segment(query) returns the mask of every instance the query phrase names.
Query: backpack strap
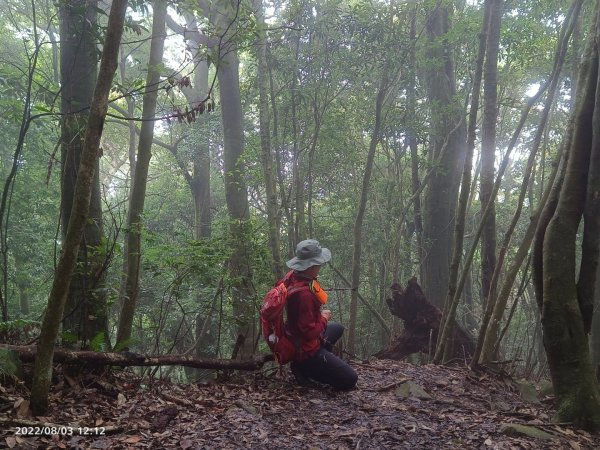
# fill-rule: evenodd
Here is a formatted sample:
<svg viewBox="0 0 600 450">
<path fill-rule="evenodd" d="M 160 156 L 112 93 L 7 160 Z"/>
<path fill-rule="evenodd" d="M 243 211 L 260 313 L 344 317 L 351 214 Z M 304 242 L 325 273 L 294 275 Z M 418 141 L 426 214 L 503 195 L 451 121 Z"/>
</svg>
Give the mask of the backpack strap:
<svg viewBox="0 0 600 450">
<path fill-rule="evenodd" d="M 289 288 L 287 291 L 288 296 L 290 296 L 296 293 L 297 292 L 304 290 L 310 290 L 310 286 L 308 285 L 299 285 Z"/>
<path fill-rule="evenodd" d="M 291 279 L 295 271 L 289 270 L 281 281 L 287 288 L 287 295 L 289 296 L 299 291 L 307 289 L 310 290 L 310 284 L 303 281 L 298 281 L 291 284 Z"/>
</svg>

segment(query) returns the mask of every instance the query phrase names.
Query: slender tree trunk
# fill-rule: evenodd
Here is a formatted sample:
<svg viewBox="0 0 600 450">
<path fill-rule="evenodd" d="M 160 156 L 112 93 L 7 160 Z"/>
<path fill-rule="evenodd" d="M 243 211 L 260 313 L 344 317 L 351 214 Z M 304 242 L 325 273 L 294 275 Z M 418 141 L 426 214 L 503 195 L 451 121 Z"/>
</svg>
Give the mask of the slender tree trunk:
<svg viewBox="0 0 600 450">
<path fill-rule="evenodd" d="M 247 244 L 249 239 L 249 208 L 246 183 L 244 177 L 245 169 L 242 157 L 244 142 L 242 123 L 243 119 L 239 83 L 239 60 L 235 51 L 230 51 L 223 55 L 218 68 L 218 77 L 220 88 L 220 98 L 224 136 L 224 167 L 226 200 L 231 222 L 232 247 L 233 252 L 230 262 L 230 272 L 235 282 L 232 294 L 233 313 L 238 322 L 238 335 L 244 336 L 244 343 L 238 353 L 238 358 L 245 358 L 253 353 L 257 330 L 254 318 L 255 311 L 254 304 L 255 296 L 251 288 L 250 249 Z"/>
<path fill-rule="evenodd" d="M 293 222 L 289 200 L 285 187 L 283 169 L 281 159 L 281 152 L 277 143 L 279 135 L 278 118 L 278 111 L 276 101 L 275 83 L 273 77 L 271 53 L 269 51 L 269 47 L 267 46 L 267 53 L 270 97 L 271 103 L 271 109 L 273 121 L 272 133 L 274 142 L 276 142 L 275 147 L 276 180 L 280 195 L 281 207 L 286 219 L 288 228 L 286 245 L 287 249 L 287 253 L 293 253 L 294 245 Z"/>
<path fill-rule="evenodd" d="M 419 163 L 417 134 L 415 129 L 416 111 L 416 19 L 417 9 L 414 7 L 411 12 L 410 24 L 410 39 L 409 70 L 407 90 L 407 115 L 410 119 L 410 124 L 407 130 L 407 139 L 411 154 L 411 171 L 412 195 L 415 196 L 413 205 L 414 215 L 414 224 L 419 265 L 419 279 L 422 279 L 423 243 L 423 228 L 421 198 L 419 193 L 421 185 L 419 178 Z"/>
<path fill-rule="evenodd" d="M 196 117 L 193 125 L 197 131 L 193 134 L 195 147 L 191 157 L 192 166 L 190 175 L 188 160 L 181 157 L 176 146 L 171 146 L 169 149 L 177 161 L 192 194 L 194 205 L 194 239 L 198 240 L 211 236 L 212 221 L 210 191 L 210 143 L 208 138 L 207 119 L 207 114 L 199 113 Z M 193 59 L 194 67 L 193 82 L 191 86 L 182 86 L 181 89 L 186 98 L 190 110 L 196 110 L 201 104 L 209 99 L 211 93 L 209 87 L 209 66 L 205 53 L 208 37 L 200 31 L 198 23 L 195 16 L 187 14 L 185 28 L 167 15 L 167 24 L 169 28 L 183 37 L 186 42 L 186 46 Z"/>
<path fill-rule="evenodd" d="M 192 173 L 188 173 L 188 162 L 181 159 L 177 151 L 172 152 L 180 165 L 183 174 L 189 186 L 194 202 L 194 239 L 199 240 L 210 238 L 212 233 L 212 220 L 210 190 L 211 186 L 210 167 L 210 142 L 208 138 L 207 114 L 196 115 L 196 120 L 193 124 L 197 131 L 193 134 L 195 147 L 192 157 Z M 186 38 L 186 45 L 193 58 L 195 70 L 193 83 L 191 87 L 183 89 L 190 109 L 194 109 L 202 102 L 206 101 L 210 95 L 209 86 L 209 65 L 204 52 L 207 36 L 201 32 L 195 16 L 187 14 L 185 29 L 167 15 L 168 27 Z M 200 357 L 216 357 L 216 345 L 217 335 L 215 323 L 215 317 L 217 294 L 207 308 L 207 300 L 199 291 L 196 295 L 199 311 L 195 318 L 194 339 L 194 348 L 190 350 Z M 211 378 L 215 372 L 207 369 L 193 369 L 187 368 L 186 374 L 189 381 Z M 222 292 L 221 283 L 217 292 Z"/>
<path fill-rule="evenodd" d="M 560 167 L 564 164 L 562 156 L 564 152 L 558 155 L 558 160 L 555 165 L 555 169 L 552 174 L 549 180 L 549 185 L 542 198 L 538 209 L 531 218 L 522 240 L 505 274 L 504 280 L 494 304 L 494 308 L 491 316 L 489 319 L 489 326 L 483 338 L 480 355 L 475 354 L 473 358 L 472 364 L 477 363 L 477 357 L 479 363 L 489 362 L 499 352 L 501 336 L 497 336 L 501 321 L 516 278 L 524 262 L 528 255 L 543 208 L 550 196 L 551 188 L 552 184 L 556 178 Z M 480 329 L 484 331 L 484 326 Z"/>
<path fill-rule="evenodd" d="M 43 415 L 47 409 L 48 396 L 51 380 L 54 349 L 70 283 L 75 267 L 80 244 L 87 223 L 93 180 L 99 154 L 99 146 L 108 105 L 108 97 L 118 62 L 118 54 L 127 4 L 127 0 L 113 0 L 109 17 L 99 74 L 90 109 L 80 166 L 77 179 L 73 204 L 65 241 L 61 253 L 56 269 L 53 283 L 49 297 L 47 310 L 43 320 L 34 368 L 31 396 L 31 408 L 34 415 Z"/>
<path fill-rule="evenodd" d="M 596 373 L 598 374 L 598 366 L 600 366 L 600 312 L 597 311 L 600 309 L 600 275 L 598 272 L 596 276 L 595 299 L 594 312 L 592 326 L 590 342 L 591 350 L 591 354 L 593 365 L 596 369 Z"/>
<path fill-rule="evenodd" d="M 555 393 L 559 420 L 572 422 L 592 430 L 600 430 L 600 395 L 591 363 L 586 334 L 586 306 L 577 295 L 584 284 L 580 274 L 579 283 L 575 281 L 577 233 L 581 219 L 585 218 L 586 208 L 595 206 L 587 204 L 586 191 L 596 175 L 590 172 L 600 150 L 600 94 L 598 72 L 599 60 L 597 42 L 600 30 L 600 9 L 597 4 L 595 22 L 592 29 L 581 71 L 580 95 L 577 100 L 575 115 L 575 130 L 570 148 L 565 177 L 554 214 L 547 227 L 543 243 L 543 275 L 542 324 L 544 332 L 544 342 Z M 598 241 L 586 242 L 584 228 L 584 245 L 592 245 L 589 249 L 583 247 L 583 252 L 598 253 Z M 597 185 L 592 195 L 598 195 Z M 586 270 L 583 266 L 583 255 L 581 270 Z"/>
<path fill-rule="evenodd" d="M 488 27 L 489 6 L 487 1 L 482 24 L 482 30 L 479 37 L 479 45 L 473 80 L 467 137 L 467 151 L 463 168 L 460 193 L 454 233 L 454 253 L 449 269 L 449 283 L 441 322 L 441 326 L 434 358 L 435 363 L 441 363 L 445 353 L 452 353 L 450 340 L 452 336 L 452 332 L 444 334 L 444 323 L 447 319 L 448 313 L 456 293 L 459 270 L 462 258 L 465 226 L 469 196 L 471 191 L 472 163 L 476 137 L 477 114 L 479 107 L 479 102 L 486 45 L 485 46 Z M 471 270 L 467 266 L 464 271 Z"/>
<path fill-rule="evenodd" d="M 444 153 L 430 180 L 423 204 L 423 240 L 426 256 L 423 269 L 423 286 L 428 300 L 438 307 L 442 307 L 446 294 L 452 245 L 451 233 L 456 207 L 460 176 L 466 149 L 465 129 L 463 117 L 464 113 L 462 105 L 455 99 L 456 90 L 453 58 L 447 38 L 450 27 L 450 13 L 447 7 L 438 4 L 429 16 L 426 26 L 430 50 L 428 56 L 431 66 L 425 73 L 432 118 L 430 159 L 434 162 L 440 153 Z"/>
<path fill-rule="evenodd" d="M 262 1 L 257 1 L 255 5 L 255 13 L 258 24 L 258 36 L 256 41 L 258 66 L 259 104 L 259 114 L 263 172 L 265 183 L 269 245 L 271 251 L 272 261 L 272 270 L 275 279 L 280 279 L 283 275 L 283 265 L 280 252 L 280 235 L 279 228 L 277 194 L 272 151 L 271 146 L 271 137 L 268 94 L 269 90 L 269 78 L 267 58 L 267 49 L 268 43 Z"/>
<path fill-rule="evenodd" d="M 48 28 L 48 36 L 50 40 L 51 44 L 52 54 L 52 71 L 54 83 L 58 84 L 60 81 L 60 74 L 59 69 L 60 61 L 59 50 L 59 46 L 57 41 L 57 37 L 60 32 L 57 33 L 56 27 L 51 23 Z"/>
<path fill-rule="evenodd" d="M 496 156 L 497 87 L 497 69 L 501 21 L 503 5 L 503 0 L 485 0 L 488 24 L 487 32 L 483 90 L 483 114 L 481 154 L 480 201 L 482 211 L 491 199 L 494 182 L 494 168 Z M 481 241 L 482 299 L 486 299 L 491 295 L 490 291 L 492 275 L 496 264 L 496 222 L 495 205 L 492 204 L 484 224 Z"/>
<path fill-rule="evenodd" d="M 297 96 L 298 86 L 297 81 L 298 63 L 300 48 L 300 37 L 298 34 L 295 49 L 295 62 L 293 71 L 291 93 L 292 130 L 293 148 L 293 155 L 292 170 L 295 198 L 294 204 L 295 208 L 295 216 L 293 233 L 294 237 L 294 244 L 307 238 L 305 222 L 304 177 L 301 168 L 301 152 L 299 142 L 299 137 L 297 112 L 298 106 Z"/>
<path fill-rule="evenodd" d="M 97 17 L 97 0 L 75 0 L 61 3 L 59 8 L 61 45 L 60 67 L 61 77 L 61 112 L 63 116 L 61 123 L 61 156 L 62 166 L 61 189 L 61 212 L 62 238 L 66 237 L 67 227 L 74 200 L 74 193 L 78 170 L 83 149 L 83 138 L 87 125 L 89 110 L 97 75 L 96 31 Z M 103 235 L 101 200 L 99 173 L 99 161 L 97 161 L 93 182 L 89 218 L 79 250 L 78 265 L 71 282 L 64 315 L 63 331 L 71 334 L 84 345 L 100 333 L 107 334 L 108 326 L 106 299 L 102 285 L 104 281 L 104 254 L 101 250 Z"/>
<path fill-rule="evenodd" d="M 596 279 L 598 273 L 600 246 L 600 108 L 600 74 L 596 93 L 597 97 L 594 113 L 594 138 L 593 145 L 589 159 L 585 204 L 583 215 L 584 222 L 581 260 L 579 266 L 579 274 L 577 282 L 577 297 L 583 320 L 584 332 L 590 334 L 594 310 Z M 597 36 L 600 36 L 600 15 L 599 18 Z"/>
<path fill-rule="evenodd" d="M 159 87 L 164 45 L 166 35 L 165 26 L 167 2 L 163 0 L 154 0 L 153 5 L 153 14 L 152 37 L 146 84 L 143 100 L 142 116 L 144 120 L 141 127 L 136 164 L 136 172 L 133 177 L 133 183 L 130 198 L 128 217 L 128 241 L 127 246 L 128 254 L 124 255 L 127 260 L 127 270 L 125 296 L 122 300 L 122 306 L 117 335 L 117 344 L 127 349 L 131 337 L 133 320 L 140 281 L 142 216 L 143 216 L 147 178 L 151 156 L 151 148 L 154 135 L 154 121 Z"/>
<path fill-rule="evenodd" d="M 129 175 L 130 177 L 130 185 L 133 184 L 131 180 L 135 172 L 136 158 L 136 151 L 137 133 L 135 121 L 131 120 L 128 123 L 129 136 L 128 147 Z M 119 74 L 121 83 L 124 84 L 127 82 L 126 72 L 127 62 L 127 56 L 124 51 L 124 47 L 121 47 L 120 52 Z M 136 104 L 134 96 L 126 96 L 125 98 L 127 105 L 128 118 L 134 118 Z"/>
<path fill-rule="evenodd" d="M 29 292 L 31 283 L 29 274 L 25 268 L 24 265 L 26 261 L 19 255 L 15 253 L 14 258 L 16 277 L 16 282 L 19 294 L 20 313 L 25 316 L 29 314 L 30 309 Z"/>
<path fill-rule="evenodd" d="M 435 361 L 442 361 L 446 352 L 451 352 L 451 341 L 448 341 L 451 337 L 454 320 L 459 301 L 467 276 L 467 272 L 472 264 L 475 253 L 483 228 L 484 220 L 491 205 L 488 201 L 486 208 L 481 215 L 481 219 L 473 238 L 473 241 L 464 261 L 461 275 L 455 288 L 449 285 L 448 291 L 455 290 L 452 301 L 448 303 L 447 309 L 444 313 L 443 327 L 438 339 L 438 344 L 436 350 Z M 499 189 L 502 178 L 510 161 L 510 155 L 516 144 L 517 140 L 524 125 L 529 112 L 533 105 L 539 98 L 546 87 L 542 86 L 538 92 L 534 97 L 530 98 L 527 105 L 522 113 L 519 123 L 510 141 L 505 155 L 500 165 L 492 193 L 492 199 L 495 199 Z"/>
<path fill-rule="evenodd" d="M 494 357 L 493 351 L 497 340 L 500 323 L 506 304 L 508 292 L 504 291 L 502 301 L 498 305 L 496 291 L 499 277 L 510 243 L 513 233 L 518 223 L 529 186 L 537 154 L 543 138 L 548 119 L 554 100 L 567 50 L 570 37 L 581 7 L 582 1 L 576 1 L 569 12 L 556 49 L 553 72 L 550 77 L 550 85 L 536 134 L 534 139 L 522 182 L 516 210 L 503 239 L 499 254 L 497 266 L 494 270 L 490 281 L 486 312 L 481 329 L 474 361 L 482 363 L 491 361 Z M 524 259 L 534 234 L 538 219 L 542 208 L 549 195 L 550 189 L 547 189 L 541 204 L 540 210 L 536 213 L 529 224 L 523 244 L 526 248 L 520 248 L 518 254 L 520 261 L 518 267 L 512 266 L 508 273 L 511 277 L 516 275 L 518 268 Z M 560 154 L 555 165 L 555 168 L 560 164 Z M 493 321 L 490 316 L 494 316 Z"/>
<path fill-rule="evenodd" d="M 357 209 L 357 213 L 354 225 L 353 240 L 352 281 L 352 290 L 350 306 L 350 315 L 348 329 L 348 338 L 347 342 L 348 350 L 351 354 L 355 354 L 358 296 L 358 292 L 360 284 L 360 278 L 361 268 L 360 261 L 362 250 L 362 231 L 364 215 L 366 208 L 370 182 L 375 154 L 376 149 L 380 139 L 381 122 L 384 103 L 389 88 L 387 73 L 382 78 L 376 100 L 375 109 L 375 121 L 363 176 L 361 195 Z"/>
<path fill-rule="evenodd" d="M 571 87 L 571 94 L 570 105 L 572 110 L 574 107 L 577 95 L 577 81 L 579 78 L 579 69 L 581 60 L 580 56 L 581 48 L 580 44 L 581 40 L 581 21 L 580 16 L 577 16 L 572 33 L 573 37 L 571 48 L 572 53 L 571 58 L 571 77 L 570 81 Z"/>
<path fill-rule="evenodd" d="M 128 124 L 129 138 L 128 142 L 129 182 L 126 186 L 127 194 L 130 195 L 130 189 L 133 183 L 133 177 L 135 173 L 137 140 L 137 130 L 135 122 L 129 119 Z M 127 258 L 123 257 L 122 261 L 120 283 L 119 298 L 124 299 L 128 271 Z M 121 84 L 125 85 L 126 81 L 126 65 L 127 56 L 124 51 L 123 45 L 120 49 L 119 75 Z M 127 117 L 131 119 L 134 117 L 136 104 L 134 96 L 125 97 L 127 105 Z M 128 237 L 129 233 L 126 225 L 123 230 L 123 255 L 128 255 Z M 122 307 L 122 303 L 118 306 Z"/>
</svg>

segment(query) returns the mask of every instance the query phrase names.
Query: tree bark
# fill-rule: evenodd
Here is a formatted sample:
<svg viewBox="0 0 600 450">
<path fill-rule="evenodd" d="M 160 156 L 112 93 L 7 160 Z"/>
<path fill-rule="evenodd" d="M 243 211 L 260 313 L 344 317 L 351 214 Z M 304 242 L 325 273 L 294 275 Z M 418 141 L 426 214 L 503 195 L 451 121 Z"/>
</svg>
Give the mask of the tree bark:
<svg viewBox="0 0 600 450">
<path fill-rule="evenodd" d="M 481 219 L 474 235 L 472 245 L 467 253 L 463 265 L 463 269 L 456 287 L 452 302 L 447 305 L 447 311 L 444 311 L 443 329 L 440 335 L 435 357 L 437 361 L 442 361 L 444 353 L 449 350 L 449 346 L 444 342 L 451 336 L 454 320 L 460 297 L 462 293 L 468 271 L 473 261 L 475 251 L 482 233 L 485 218 L 492 203 L 488 203 L 486 208 L 481 215 Z M 542 86 L 536 95 L 529 100 L 527 105 L 522 113 L 519 123 L 510 141 L 505 155 L 500 165 L 492 193 L 492 198 L 495 198 L 498 192 L 502 178 L 510 161 L 510 154 L 514 148 L 521 131 L 524 125 L 528 114 L 533 105 L 538 100 L 546 86 Z"/>
<path fill-rule="evenodd" d="M 298 73 L 298 63 L 300 48 L 300 34 L 298 34 L 295 49 L 295 56 L 291 90 L 291 100 L 293 151 L 292 171 L 294 190 L 294 202 L 295 212 L 293 234 L 295 244 L 309 237 L 306 233 L 304 187 L 304 177 L 301 165 L 301 151 L 299 143 L 299 127 L 297 113 L 298 104 L 297 97 L 298 87 L 297 83 L 300 76 Z"/>
<path fill-rule="evenodd" d="M 420 191 L 421 183 L 419 179 L 419 161 L 417 135 L 415 123 L 416 111 L 416 72 L 417 68 L 416 55 L 416 24 L 417 8 L 416 6 L 411 10 L 410 27 L 409 72 L 407 90 L 407 115 L 411 121 L 407 128 L 406 137 L 410 149 L 411 157 L 411 174 L 412 194 L 414 198 L 413 211 L 414 209 L 414 224 L 419 265 L 419 271 L 422 272 L 421 263 L 423 260 L 423 230 L 422 209 Z M 422 279 L 422 273 L 420 273 L 420 279 Z"/>
<path fill-rule="evenodd" d="M 271 133 L 268 95 L 269 89 L 269 78 L 267 56 L 267 50 L 268 42 L 262 2 L 257 0 L 254 5 L 258 26 L 256 46 L 258 65 L 259 105 L 259 113 L 262 163 L 264 176 L 269 244 L 272 258 L 272 270 L 274 279 L 278 280 L 283 277 L 283 264 L 280 251 L 280 238 L 277 195 L 273 158 L 271 146 Z"/>
<path fill-rule="evenodd" d="M 386 348 L 375 354 L 379 358 L 385 358 L 399 360 L 403 359 L 412 353 L 420 352 L 430 356 L 435 349 L 435 343 L 441 328 L 442 311 L 428 301 L 414 276 L 407 284 L 406 290 L 397 284 L 392 285 L 392 298 L 386 300 L 391 313 L 404 321 L 404 330 Z M 469 358 L 474 349 L 474 343 L 466 332 L 456 323 L 453 329 L 455 344 L 452 357 L 462 359 Z"/>
<path fill-rule="evenodd" d="M 380 139 L 380 134 L 382 115 L 385 99 L 390 88 L 387 72 L 382 77 L 376 99 L 375 108 L 375 121 L 373 130 L 371 136 L 367 159 L 363 175 L 361 194 L 357 208 L 356 218 L 354 223 L 353 240 L 352 277 L 352 291 L 350 305 L 350 313 L 348 329 L 348 338 L 347 342 L 348 350 L 351 354 L 355 354 L 355 342 L 357 318 L 358 295 L 358 291 L 360 284 L 360 278 L 361 268 L 360 261 L 362 250 L 362 231 L 364 215 L 366 208 L 370 182 L 376 149 Z"/>
<path fill-rule="evenodd" d="M 481 209 L 483 212 L 488 202 L 493 201 L 491 196 L 493 191 L 496 154 L 497 89 L 497 73 L 500 32 L 503 4 L 503 0 L 485 0 L 485 9 L 487 13 L 486 53 L 485 60 L 483 90 L 483 107 L 481 155 L 480 196 Z M 492 203 L 484 223 L 481 239 L 481 247 L 482 297 L 485 306 L 486 300 L 490 295 L 491 281 L 496 263 L 496 222 L 495 205 Z"/>
<path fill-rule="evenodd" d="M 31 288 L 30 276 L 24 265 L 26 261 L 21 255 L 15 253 L 14 258 L 15 270 L 16 274 L 15 279 L 19 294 L 20 313 L 25 316 L 29 314 L 30 309 L 29 292 L 30 286 Z"/>
<path fill-rule="evenodd" d="M 482 24 L 482 28 L 479 38 L 479 45 L 477 58 L 475 66 L 467 132 L 467 150 L 462 173 L 460 194 L 454 232 L 454 247 L 452 261 L 449 268 L 449 276 L 448 289 L 445 302 L 444 313 L 441 320 L 442 328 L 450 309 L 456 293 L 459 270 L 462 258 L 465 229 L 465 225 L 469 202 L 469 195 L 471 190 L 472 176 L 472 163 L 476 137 L 476 128 L 480 94 L 486 45 L 485 46 L 488 27 L 489 6 L 487 1 Z M 438 336 L 443 337 L 446 341 L 441 340 L 437 342 L 434 362 L 441 362 L 445 353 L 451 353 L 452 343 L 448 341 L 453 335 L 447 332 L 444 337 L 443 333 Z M 463 270 L 468 271 L 469 266 Z"/>
<path fill-rule="evenodd" d="M 109 93 L 117 66 L 119 45 L 123 29 L 127 0 L 113 0 L 109 17 L 99 74 L 91 105 L 85 136 L 84 145 L 75 190 L 73 205 L 65 240 L 55 272 L 54 280 L 49 297 L 47 310 L 42 324 L 38 347 L 39 351 L 35 361 L 31 395 L 31 410 L 36 415 L 42 415 L 47 409 L 48 395 L 52 373 L 52 364 L 56 341 L 70 283 L 76 264 L 80 243 L 84 233 L 89 211 L 93 180 L 99 154 L 99 145 L 107 109 Z"/>
<path fill-rule="evenodd" d="M 259 370 L 266 362 L 274 360 L 272 355 L 258 355 L 252 359 L 238 360 L 232 360 L 196 357 L 184 355 L 144 355 L 128 352 L 113 353 L 109 352 L 75 351 L 64 349 L 55 349 L 54 354 L 54 361 L 69 364 L 84 364 L 92 366 L 116 366 L 120 367 L 139 366 L 180 366 L 207 369 L 234 370 Z M 14 351 L 23 362 L 32 362 L 40 352 L 36 346 L 21 346 L 0 344 L 0 348 L 8 349 Z"/>
<path fill-rule="evenodd" d="M 539 148 L 542 142 L 548 119 L 554 100 L 573 27 L 577 20 L 581 6 L 582 1 L 575 1 L 570 9 L 556 49 L 553 70 L 550 76 L 550 84 L 538 127 L 532 144 L 530 153 L 525 170 L 517 204 L 517 208 L 502 241 L 497 263 L 489 283 L 485 314 L 481 329 L 475 356 L 479 361 L 473 361 L 483 363 L 491 361 L 494 357 L 493 351 L 497 340 L 500 323 L 506 304 L 508 291 L 503 292 L 502 301 L 498 304 L 496 293 L 498 281 L 510 243 L 514 231 L 518 223 L 529 186 Z M 525 257 L 536 227 L 541 210 L 548 198 L 551 189 L 547 189 L 543 197 L 539 210 L 532 218 L 528 227 L 524 241 L 525 249 L 520 249 L 518 256 L 521 264 Z M 508 273 L 514 277 L 519 269 L 512 266 Z M 560 153 L 554 168 L 559 166 L 561 158 Z M 556 169 L 551 180 L 556 176 Z"/>
<path fill-rule="evenodd" d="M 84 143 L 83 139 L 87 125 L 90 104 L 96 82 L 98 57 L 96 48 L 97 0 L 74 0 L 59 3 L 61 49 L 60 56 L 61 88 L 61 156 L 62 165 L 61 186 L 61 227 L 63 241 L 66 236 L 69 219 L 73 205 L 77 175 Z M 105 277 L 104 270 L 105 254 L 102 250 L 103 230 L 99 169 L 99 161 L 97 161 L 93 179 L 89 218 L 79 250 L 78 265 L 71 282 L 64 314 L 63 331 L 70 334 L 84 345 L 103 332 L 107 341 L 108 323 L 106 297 L 102 288 Z"/>
<path fill-rule="evenodd" d="M 252 272 L 250 264 L 250 249 L 249 245 L 250 233 L 248 193 L 245 177 L 245 164 L 243 160 L 244 141 L 243 124 L 243 116 L 239 80 L 239 61 L 234 40 L 237 30 L 237 17 L 233 17 L 231 11 L 217 16 L 210 16 L 217 31 L 223 33 L 222 43 L 218 49 L 217 74 L 220 88 L 219 92 L 224 136 L 224 148 L 223 153 L 226 202 L 231 222 L 230 227 L 232 242 L 232 255 L 229 261 L 230 274 L 234 282 L 232 293 L 233 313 L 237 321 L 237 335 L 245 338 L 238 354 L 241 359 L 248 357 L 254 353 L 254 345 L 257 340 L 257 331 L 255 317 L 255 296 L 251 284 Z"/>
<path fill-rule="evenodd" d="M 151 46 L 142 111 L 142 123 L 138 148 L 136 166 L 130 198 L 128 216 L 127 254 L 123 255 L 127 260 L 127 272 L 125 289 L 117 334 L 117 345 L 127 349 L 131 337 L 133 320 L 140 281 L 141 247 L 142 216 L 144 209 L 145 196 L 148 173 L 151 156 L 151 150 L 154 133 L 154 121 L 159 87 L 164 45 L 166 34 L 165 25 L 167 4 L 166 0 L 154 0 L 153 5 L 153 18 Z"/>
<path fill-rule="evenodd" d="M 210 190 L 211 186 L 210 167 L 210 143 L 208 138 L 207 119 L 207 114 L 198 114 L 193 124 L 198 134 L 194 134 L 196 147 L 192 155 L 192 168 L 189 174 L 187 161 L 183 161 L 175 149 L 171 150 L 178 162 L 191 191 L 194 203 L 194 239 L 200 240 L 211 236 L 212 230 L 212 220 Z M 183 36 L 186 41 L 186 45 L 193 58 L 195 68 L 192 87 L 181 87 L 186 98 L 190 110 L 197 108 L 199 104 L 205 102 L 210 98 L 211 92 L 209 86 L 209 64 L 205 55 L 207 36 L 200 31 L 196 18 L 190 14 L 186 19 L 186 24 L 183 28 L 167 15 L 167 22 L 169 27 Z"/>
<path fill-rule="evenodd" d="M 585 329 L 586 317 L 578 298 L 578 286 L 574 277 L 577 264 L 576 245 L 578 228 L 586 209 L 586 193 L 591 174 L 589 168 L 599 148 L 600 130 L 600 94 L 598 72 L 599 61 L 597 43 L 600 30 L 600 9 L 597 4 L 595 18 L 581 71 L 580 95 L 577 100 L 575 114 L 575 130 L 569 152 L 565 177 L 554 214 L 548 225 L 544 236 L 542 253 L 543 275 L 542 324 L 544 332 L 544 342 L 555 393 L 559 420 L 568 421 L 592 430 L 600 430 L 600 395 L 591 362 Z M 595 242 L 596 249 L 589 249 L 590 253 L 598 250 Z"/>
<path fill-rule="evenodd" d="M 450 27 L 450 13 L 448 8 L 438 4 L 428 17 L 426 28 L 430 48 L 428 56 L 431 65 L 426 74 L 426 83 L 431 111 L 431 137 L 430 162 L 436 161 L 438 154 L 445 151 L 430 180 L 423 204 L 423 238 L 426 255 L 423 272 L 423 285 L 428 298 L 435 306 L 442 307 L 446 293 L 452 245 L 452 238 L 451 234 L 456 206 L 461 170 L 466 150 L 465 128 L 463 119 L 464 113 L 462 105 L 456 101 L 456 91 L 453 56 L 447 38 Z"/>
<path fill-rule="evenodd" d="M 593 365 L 596 369 L 597 379 L 599 372 L 598 366 L 600 366 L 600 313 L 597 312 L 600 307 L 600 274 L 597 273 L 596 279 L 595 296 L 594 312 L 590 339 L 591 355 Z"/>
</svg>

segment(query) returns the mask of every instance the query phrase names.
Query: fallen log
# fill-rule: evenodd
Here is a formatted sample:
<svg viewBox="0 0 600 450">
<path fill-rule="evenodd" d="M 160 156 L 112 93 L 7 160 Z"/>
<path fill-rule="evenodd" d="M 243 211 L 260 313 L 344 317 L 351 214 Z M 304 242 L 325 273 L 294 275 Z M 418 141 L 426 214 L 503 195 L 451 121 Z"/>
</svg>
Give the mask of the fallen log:
<svg viewBox="0 0 600 450">
<path fill-rule="evenodd" d="M 442 318 L 442 311 L 428 301 L 415 277 L 409 280 L 405 291 L 399 284 L 392 285 L 392 298 L 386 300 L 391 313 L 404 321 L 404 329 L 400 335 L 395 337 L 387 347 L 374 355 L 379 358 L 399 360 L 406 358 L 410 354 L 420 352 L 427 355 L 433 356 Z M 454 350 L 453 354 L 455 358 L 470 358 L 474 351 L 475 346 L 471 337 L 455 322 L 454 327 Z"/>
<path fill-rule="evenodd" d="M 122 367 L 133 366 L 171 366 L 175 365 L 206 369 L 229 370 L 247 370 L 251 371 L 260 369 L 267 362 L 273 360 L 273 356 L 269 354 L 263 354 L 247 360 L 238 360 L 202 358 L 184 355 L 143 355 L 130 352 L 109 352 L 77 351 L 56 347 L 54 355 L 54 362 L 74 364 L 88 364 L 102 366 L 118 366 Z M 14 351 L 22 362 L 33 362 L 37 351 L 37 346 L 33 345 L 24 346 L 0 344 L 0 347 Z"/>
</svg>

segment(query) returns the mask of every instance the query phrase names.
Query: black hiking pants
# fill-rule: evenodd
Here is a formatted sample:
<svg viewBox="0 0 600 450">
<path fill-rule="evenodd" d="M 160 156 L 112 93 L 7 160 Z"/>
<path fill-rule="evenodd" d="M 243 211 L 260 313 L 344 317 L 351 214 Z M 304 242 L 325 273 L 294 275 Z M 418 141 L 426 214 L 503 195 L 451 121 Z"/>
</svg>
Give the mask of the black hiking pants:
<svg viewBox="0 0 600 450">
<path fill-rule="evenodd" d="M 345 390 L 353 389 L 356 384 L 358 376 L 352 367 L 331 352 L 335 344 L 342 336 L 344 329 L 342 325 L 337 323 L 329 323 L 323 335 L 324 341 L 318 351 L 312 356 L 304 360 L 292 363 L 292 371 L 297 372 L 306 377 L 321 383 L 331 385 L 334 389 Z"/>
</svg>

